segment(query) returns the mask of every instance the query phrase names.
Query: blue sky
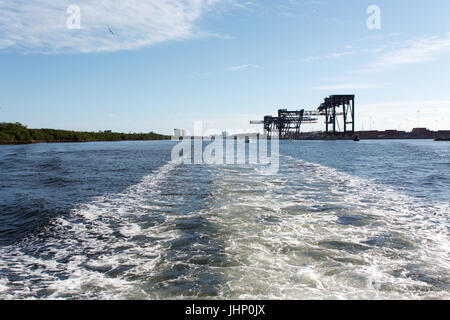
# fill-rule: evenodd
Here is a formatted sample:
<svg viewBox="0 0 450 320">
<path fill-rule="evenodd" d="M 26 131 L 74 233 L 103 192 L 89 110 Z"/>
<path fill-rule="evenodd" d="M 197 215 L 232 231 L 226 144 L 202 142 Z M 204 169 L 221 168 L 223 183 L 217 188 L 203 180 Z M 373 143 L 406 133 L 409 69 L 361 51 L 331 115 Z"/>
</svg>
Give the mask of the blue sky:
<svg viewBox="0 0 450 320">
<path fill-rule="evenodd" d="M 16 1 L 0 0 L 0 121 L 21 122 L 33 128 L 45 127 L 80 130 L 104 130 L 172 133 L 173 128 L 192 129 L 194 121 L 203 121 L 205 128 L 231 131 L 258 130 L 258 126 L 250 126 L 248 121 L 260 119 L 282 107 L 292 109 L 315 109 L 326 96 L 333 94 L 356 94 L 357 129 L 396 129 L 409 130 L 419 124 L 434 129 L 450 129 L 450 22 L 448 15 L 450 4 L 448 0 L 413 1 L 401 0 L 278 0 L 260 1 L 214 0 L 133 0 L 127 1 L 55 0 Z M 369 5 L 377 5 L 381 10 L 381 30 L 370 30 L 365 23 L 370 15 L 366 11 Z M 68 5 L 78 5 L 81 14 L 80 29 L 67 29 Z M 304 129 L 317 129 L 324 125 L 319 124 Z"/>
</svg>

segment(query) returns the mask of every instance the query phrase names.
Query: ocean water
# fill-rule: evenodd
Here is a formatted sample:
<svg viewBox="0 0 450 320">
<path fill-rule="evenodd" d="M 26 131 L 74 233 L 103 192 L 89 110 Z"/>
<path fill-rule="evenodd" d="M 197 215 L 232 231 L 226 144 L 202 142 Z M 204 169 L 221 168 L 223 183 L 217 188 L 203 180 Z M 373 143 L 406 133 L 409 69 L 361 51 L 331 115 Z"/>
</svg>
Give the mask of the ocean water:
<svg viewBox="0 0 450 320">
<path fill-rule="evenodd" d="M 280 171 L 270 176 L 257 165 L 180 165 L 169 161 L 174 141 L 0 146 L 0 299 L 417 299 L 450 299 L 450 240 L 449 236 L 450 190 L 450 144 L 445 142 L 381 140 L 377 141 L 280 141 Z"/>
</svg>

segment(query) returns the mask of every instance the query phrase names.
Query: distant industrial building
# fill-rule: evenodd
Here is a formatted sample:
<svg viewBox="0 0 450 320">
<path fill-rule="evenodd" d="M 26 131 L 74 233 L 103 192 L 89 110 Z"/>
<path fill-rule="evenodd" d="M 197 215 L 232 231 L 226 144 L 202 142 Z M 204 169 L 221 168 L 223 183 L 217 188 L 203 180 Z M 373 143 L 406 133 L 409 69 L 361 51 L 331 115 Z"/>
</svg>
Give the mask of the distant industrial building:
<svg viewBox="0 0 450 320">
<path fill-rule="evenodd" d="M 411 133 L 411 135 L 417 138 L 436 138 L 435 134 L 436 133 L 431 131 L 426 128 L 414 128 Z"/>
<path fill-rule="evenodd" d="M 439 130 L 438 132 L 437 130 L 436 137 L 439 138 L 450 138 L 450 130 Z"/>
<path fill-rule="evenodd" d="M 355 133 L 362 139 L 429 139 L 446 138 L 450 138 L 450 130 L 432 131 L 426 128 L 414 128 L 411 132 L 401 131 L 396 130 L 374 131 L 359 131 Z"/>
<path fill-rule="evenodd" d="M 175 130 L 174 128 L 174 137 L 182 137 L 186 135 L 187 131 L 184 129 L 180 129 L 176 128 Z"/>
</svg>

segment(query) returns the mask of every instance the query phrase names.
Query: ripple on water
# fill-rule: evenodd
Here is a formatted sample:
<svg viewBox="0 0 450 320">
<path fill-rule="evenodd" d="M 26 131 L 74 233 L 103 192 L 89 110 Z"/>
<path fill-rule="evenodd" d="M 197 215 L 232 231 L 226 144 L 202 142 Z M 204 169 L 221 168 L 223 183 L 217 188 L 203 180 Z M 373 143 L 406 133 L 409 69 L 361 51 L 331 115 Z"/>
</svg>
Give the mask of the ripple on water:
<svg viewBox="0 0 450 320">
<path fill-rule="evenodd" d="M 179 166 L 168 163 L 121 192 L 103 195 L 82 203 L 69 213 L 60 215 L 44 230 L 35 233 L 20 243 L 0 247 L 0 298 L 107 298 L 156 299 L 191 298 L 254 299 L 449 298 L 449 273 L 448 204 L 425 202 L 380 185 L 373 180 L 360 178 L 323 166 L 283 156 L 280 171 L 276 176 L 258 174 L 258 167 L 246 166 L 239 167 Z"/>
</svg>

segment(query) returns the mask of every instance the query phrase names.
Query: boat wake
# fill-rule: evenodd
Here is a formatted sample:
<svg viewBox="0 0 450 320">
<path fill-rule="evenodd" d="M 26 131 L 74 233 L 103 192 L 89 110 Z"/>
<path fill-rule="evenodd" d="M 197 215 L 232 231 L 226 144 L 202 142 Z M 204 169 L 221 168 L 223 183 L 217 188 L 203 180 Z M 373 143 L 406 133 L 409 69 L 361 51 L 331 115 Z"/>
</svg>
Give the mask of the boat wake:
<svg viewBox="0 0 450 320">
<path fill-rule="evenodd" d="M 346 174 L 331 168 L 282 155 L 279 174 L 270 175 L 259 166 L 187 166 L 168 163 L 120 193 L 104 195 L 79 206 L 70 213 L 58 217 L 46 228 L 20 242 L 0 248 L 0 298 L 99 299 L 172 299 L 195 298 L 248 299 L 449 299 L 450 277 L 448 222 L 449 204 L 411 197 L 371 180 Z"/>
</svg>

